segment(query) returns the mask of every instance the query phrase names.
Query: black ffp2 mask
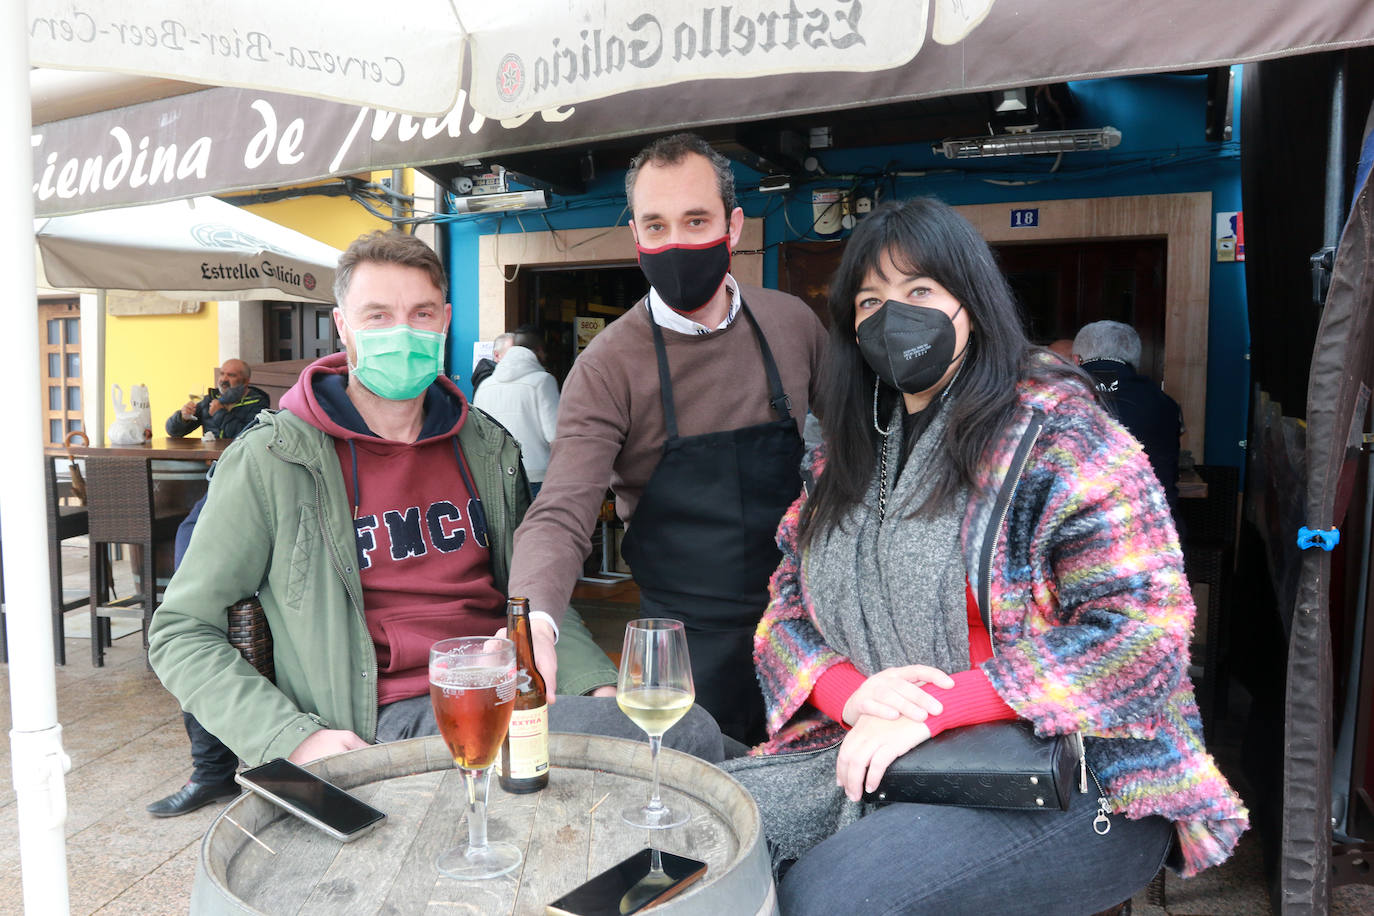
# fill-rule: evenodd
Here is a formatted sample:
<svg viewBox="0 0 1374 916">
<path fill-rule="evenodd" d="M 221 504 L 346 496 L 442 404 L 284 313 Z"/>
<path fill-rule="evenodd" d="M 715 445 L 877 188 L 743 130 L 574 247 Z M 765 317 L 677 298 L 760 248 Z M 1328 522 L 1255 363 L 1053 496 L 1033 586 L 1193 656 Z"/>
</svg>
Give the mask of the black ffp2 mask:
<svg viewBox="0 0 1374 916">
<path fill-rule="evenodd" d="M 728 236 L 723 236 L 718 240 L 700 245 L 670 244 L 653 249 L 647 249 L 637 245 L 640 267 L 650 284 L 668 306 L 681 313 L 691 313 L 705 306 L 716 294 L 728 273 L 731 259 Z"/>
<path fill-rule="evenodd" d="M 904 393 L 915 394 L 927 391 L 935 386 L 953 361 L 956 333 L 952 319 L 939 309 L 889 300 L 857 327 L 856 336 L 861 355 L 882 381 Z"/>
</svg>

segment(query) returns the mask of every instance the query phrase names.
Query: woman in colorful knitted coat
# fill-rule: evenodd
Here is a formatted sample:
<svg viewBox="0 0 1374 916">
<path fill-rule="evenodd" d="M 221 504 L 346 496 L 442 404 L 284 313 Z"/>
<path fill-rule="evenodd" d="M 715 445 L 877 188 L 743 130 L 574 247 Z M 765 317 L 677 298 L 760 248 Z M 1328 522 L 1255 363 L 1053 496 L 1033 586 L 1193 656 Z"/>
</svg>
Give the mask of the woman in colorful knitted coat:
<svg viewBox="0 0 1374 916">
<path fill-rule="evenodd" d="M 726 766 L 757 796 L 776 859 L 797 859 L 779 885 L 783 913 L 1093 913 L 1128 899 L 1167 861 L 1186 876 L 1225 859 L 1248 824 L 1247 812 L 1203 747 L 1201 723 L 1187 669 L 1194 610 L 1165 496 L 1137 442 L 1099 407 L 1089 382 L 1075 369 L 1027 342 L 1010 288 L 977 230 L 944 204 L 923 198 L 879 207 L 855 230 L 831 287 L 830 359 L 821 404 L 825 445 L 811 456 L 807 488 L 778 529 L 783 561 L 772 579 L 772 600 L 756 634 L 755 657 L 768 708 L 770 741 Z M 864 807 L 890 762 L 945 729 L 1016 717 L 1030 721 L 1039 735 L 1081 735 L 1087 768 L 1067 810 L 1012 811 L 915 804 Z"/>
</svg>

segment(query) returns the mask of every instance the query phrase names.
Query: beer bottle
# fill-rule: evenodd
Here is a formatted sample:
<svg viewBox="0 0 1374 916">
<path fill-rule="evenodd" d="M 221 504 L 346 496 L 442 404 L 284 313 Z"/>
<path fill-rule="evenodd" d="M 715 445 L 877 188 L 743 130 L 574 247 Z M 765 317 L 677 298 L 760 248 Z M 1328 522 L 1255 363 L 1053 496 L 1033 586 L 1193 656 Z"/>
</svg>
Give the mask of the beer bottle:
<svg viewBox="0 0 1374 916">
<path fill-rule="evenodd" d="M 549 779 L 548 714 L 545 684 L 535 665 L 528 599 L 523 597 L 511 597 L 507 604 L 507 636 L 516 645 L 517 689 L 507 737 L 503 745 L 501 754 L 500 785 L 508 793 L 530 793 L 546 788 Z"/>
</svg>

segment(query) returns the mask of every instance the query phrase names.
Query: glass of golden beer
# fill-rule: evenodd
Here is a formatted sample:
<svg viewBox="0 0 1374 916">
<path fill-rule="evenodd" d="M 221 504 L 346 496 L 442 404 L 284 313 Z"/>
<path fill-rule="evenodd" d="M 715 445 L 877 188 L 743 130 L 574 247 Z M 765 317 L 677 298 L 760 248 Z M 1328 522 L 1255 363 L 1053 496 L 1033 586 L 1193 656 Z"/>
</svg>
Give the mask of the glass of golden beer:
<svg viewBox="0 0 1374 916">
<path fill-rule="evenodd" d="M 658 760 L 663 734 L 680 720 L 693 705 L 695 693 L 685 632 L 682 621 L 650 618 L 630 621 L 626 627 L 619 671 L 617 701 L 622 711 L 649 736 L 652 765 L 652 793 L 647 805 L 631 806 L 622 811 L 623 820 L 634 826 L 657 830 L 677 826 L 688 820 L 685 810 L 671 808 L 661 801 Z"/>
<path fill-rule="evenodd" d="M 491 768 L 498 756 L 508 728 L 516 690 L 515 650 L 512 641 L 491 637 L 464 637 L 439 641 L 431 648 L 429 666 L 430 693 L 439 730 L 463 776 L 467 795 L 469 842 L 441 854 L 436 863 L 439 873 L 462 880 L 479 880 L 504 875 L 519 866 L 523 857 L 520 848 L 506 842 L 488 842 L 486 809 Z"/>
</svg>

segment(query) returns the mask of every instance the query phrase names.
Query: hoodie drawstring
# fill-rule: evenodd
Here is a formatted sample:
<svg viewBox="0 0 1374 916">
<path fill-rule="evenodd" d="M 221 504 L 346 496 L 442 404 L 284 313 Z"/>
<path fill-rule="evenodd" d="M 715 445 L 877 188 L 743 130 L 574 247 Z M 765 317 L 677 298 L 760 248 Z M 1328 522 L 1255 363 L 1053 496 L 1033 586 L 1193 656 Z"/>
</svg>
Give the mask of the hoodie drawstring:
<svg viewBox="0 0 1374 916">
<path fill-rule="evenodd" d="M 489 542 L 487 521 L 481 498 L 471 478 L 456 435 L 451 438 L 457 465 L 471 499 L 471 516 L 470 521 L 474 529 L 474 534 L 484 546 Z"/>
<path fill-rule="evenodd" d="M 353 487 L 354 494 L 353 517 L 356 524 L 361 501 L 360 480 L 358 473 L 358 463 L 356 445 L 354 440 L 351 437 L 348 441 L 352 465 Z"/>
</svg>

